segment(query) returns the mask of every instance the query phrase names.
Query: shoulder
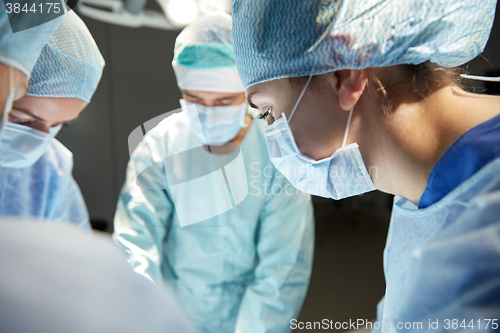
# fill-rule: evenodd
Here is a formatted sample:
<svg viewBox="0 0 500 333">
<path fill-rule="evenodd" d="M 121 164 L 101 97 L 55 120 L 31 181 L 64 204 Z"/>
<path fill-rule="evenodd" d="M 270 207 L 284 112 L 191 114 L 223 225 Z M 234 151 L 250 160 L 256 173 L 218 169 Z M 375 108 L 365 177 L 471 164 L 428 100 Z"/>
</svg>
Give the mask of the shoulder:
<svg viewBox="0 0 500 333">
<path fill-rule="evenodd" d="M 145 136 L 147 138 L 155 140 L 156 139 L 163 139 L 166 135 L 175 136 L 174 133 L 189 126 L 188 121 L 183 112 L 179 112 L 168 115 L 162 120 L 156 126 L 149 130 L 147 132 Z"/>
<path fill-rule="evenodd" d="M 136 161 L 145 158 L 149 161 L 152 160 L 161 160 L 170 155 L 199 146 L 204 145 L 196 137 L 191 130 L 188 119 L 183 112 L 180 112 L 169 115 L 146 133 L 132 154 L 131 159 Z"/>
</svg>

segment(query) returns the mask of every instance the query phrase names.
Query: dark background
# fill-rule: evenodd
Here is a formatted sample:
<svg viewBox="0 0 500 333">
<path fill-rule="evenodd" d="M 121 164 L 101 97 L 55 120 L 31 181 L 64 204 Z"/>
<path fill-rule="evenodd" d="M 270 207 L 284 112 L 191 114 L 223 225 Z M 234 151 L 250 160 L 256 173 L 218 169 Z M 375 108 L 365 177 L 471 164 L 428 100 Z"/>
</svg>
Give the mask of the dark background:
<svg viewBox="0 0 500 333">
<path fill-rule="evenodd" d="M 81 16 L 93 35 L 106 61 L 103 77 L 90 105 L 84 110 L 78 120 L 60 131 L 58 139 L 74 153 L 74 176 L 84 195 L 94 227 L 112 232 L 112 221 L 118 194 L 125 177 L 125 170 L 129 157 L 127 139 L 131 131 L 144 122 L 158 115 L 178 108 L 181 95 L 177 87 L 171 63 L 175 38 L 179 32 L 140 28 L 128 28 L 104 23 Z M 320 321 L 325 318 L 335 321 L 343 321 L 375 318 L 377 301 L 383 296 L 385 287 L 382 269 L 382 257 L 393 198 L 378 191 L 358 197 L 336 201 L 314 197 L 316 221 L 316 242 L 314 268 L 309 291 L 299 321 Z M 497 6 L 497 18 L 485 52 L 465 67 L 471 74 L 493 76 L 500 76 L 500 28 L 499 11 Z M 500 94 L 500 83 L 487 85 L 481 82 L 474 83 L 468 85 L 475 91 Z"/>
</svg>

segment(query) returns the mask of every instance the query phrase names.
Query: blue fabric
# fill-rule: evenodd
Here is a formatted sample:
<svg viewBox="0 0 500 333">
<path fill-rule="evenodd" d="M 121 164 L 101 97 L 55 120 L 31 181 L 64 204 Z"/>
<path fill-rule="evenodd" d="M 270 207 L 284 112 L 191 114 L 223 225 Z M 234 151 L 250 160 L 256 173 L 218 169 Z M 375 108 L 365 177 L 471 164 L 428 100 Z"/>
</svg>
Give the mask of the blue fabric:
<svg viewBox="0 0 500 333">
<path fill-rule="evenodd" d="M 79 188 L 72 176 L 73 158 L 71 152 L 55 139 L 52 139 L 45 154 L 35 163 L 31 166 L 26 168 L 0 168 L 0 215 L 27 218 L 35 218 L 54 221 L 69 222 L 83 229 L 90 229 L 90 225 L 88 213 L 85 203 Z"/>
<path fill-rule="evenodd" d="M 132 155 L 127 171 L 127 178 L 121 192 L 114 221 L 114 239 L 128 254 L 135 271 L 159 283 L 164 280 L 172 285 L 182 304 L 202 332 L 224 333 L 245 332 L 290 332 L 289 321 L 298 315 L 307 291 L 312 267 L 314 240 L 314 221 L 310 196 L 297 191 L 272 165 L 265 148 L 264 128 L 265 122 L 255 118 L 240 146 L 246 172 L 240 179 L 245 184 L 238 184 L 240 189 L 248 185 L 248 195 L 237 202 L 237 186 L 230 189 L 237 204 L 224 213 L 183 227 L 182 217 L 187 214 L 202 214 L 224 204 L 222 194 L 216 196 L 215 190 L 197 185 L 183 194 L 184 205 L 174 204 L 177 185 L 165 171 L 170 167 L 166 161 L 150 178 L 139 181 L 138 174 L 152 165 L 152 160 L 159 161 L 166 157 L 201 147 L 205 156 L 210 156 L 199 139 L 191 132 L 188 118 L 181 113 L 169 117 L 148 133 Z M 177 163 L 170 165 L 178 174 L 184 174 L 186 167 L 196 171 L 202 157 L 198 156 L 196 161 L 189 160 L 184 167 Z M 226 175 L 231 186 L 232 167 L 227 164 Z M 168 189 L 158 189 L 167 177 Z M 201 192 L 206 192 L 209 196 L 199 197 Z M 193 178 L 194 183 L 203 177 Z M 210 163 L 209 157 L 204 162 Z"/>
<path fill-rule="evenodd" d="M 428 60 L 447 67 L 460 65 L 472 59 L 482 51 L 488 39 L 495 12 L 496 0 L 407 0 L 304 0 L 235 0 L 233 7 L 233 33 L 236 62 L 240 76 L 246 88 L 257 83 L 280 78 L 321 74 L 342 69 L 355 69 L 403 64 L 418 64 Z"/>
<path fill-rule="evenodd" d="M 435 332 L 445 332 L 445 319 L 458 319 L 459 323 L 481 320 L 482 330 L 470 328 L 464 332 L 493 331 L 491 323 L 486 331 L 484 318 L 499 319 L 500 313 L 500 157 L 489 163 L 435 204 L 423 209 L 418 209 L 406 200 L 396 197 L 391 220 L 384 256 L 384 269 L 387 287 L 385 297 L 379 305 L 377 322 L 391 322 L 393 329 L 381 329 L 376 331 L 388 332 L 394 331 L 398 322 L 423 322 L 423 328 L 412 330 L 416 332 L 428 331 L 429 321 L 439 320 L 439 329 Z"/>
<path fill-rule="evenodd" d="M 101 77 L 104 65 L 104 60 L 91 34 L 83 22 L 72 10 L 65 14 L 59 27 L 44 47 L 34 68 L 29 82 L 28 95 L 42 97 L 67 97 L 78 98 L 89 102 L 97 87 Z"/>
<path fill-rule="evenodd" d="M 500 157 L 500 115 L 499 115 L 473 128 L 465 133 L 455 142 L 452 145 L 439 160 L 430 173 L 427 186 L 419 202 L 419 208 L 424 208 L 434 204 L 488 163 L 496 158 Z"/>
<path fill-rule="evenodd" d="M 0 9 L 0 62 L 4 63 L 21 71 L 22 71 L 28 78 L 39 56 L 42 49 L 61 23 L 62 17 L 57 18 L 35 27 L 25 30 L 13 33 L 10 25 L 9 18 L 6 12 L 5 2 L 1 0 Z M 18 15 L 17 20 L 24 20 L 29 16 Z M 23 22 L 18 22 L 17 24 L 23 25 Z"/>
</svg>

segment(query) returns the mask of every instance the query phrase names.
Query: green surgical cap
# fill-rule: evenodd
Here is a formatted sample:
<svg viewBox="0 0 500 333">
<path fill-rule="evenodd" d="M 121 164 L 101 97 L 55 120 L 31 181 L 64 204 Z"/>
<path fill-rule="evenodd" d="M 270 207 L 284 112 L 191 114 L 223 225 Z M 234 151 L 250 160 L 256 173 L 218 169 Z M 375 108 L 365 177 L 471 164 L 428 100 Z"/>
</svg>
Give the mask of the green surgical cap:
<svg viewBox="0 0 500 333">
<path fill-rule="evenodd" d="M 172 64 L 179 88 L 189 90 L 218 92 L 243 92 L 244 90 L 236 68 L 231 27 L 232 21 L 229 15 L 220 13 L 204 16 L 194 21 L 183 30 L 176 39 Z"/>
</svg>

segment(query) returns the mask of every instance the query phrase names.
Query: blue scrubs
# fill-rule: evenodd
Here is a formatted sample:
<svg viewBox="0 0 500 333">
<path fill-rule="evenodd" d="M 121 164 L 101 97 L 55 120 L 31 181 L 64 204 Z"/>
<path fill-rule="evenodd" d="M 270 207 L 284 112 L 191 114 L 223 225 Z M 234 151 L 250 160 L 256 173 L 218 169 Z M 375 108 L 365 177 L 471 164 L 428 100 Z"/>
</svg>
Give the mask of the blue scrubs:
<svg viewBox="0 0 500 333">
<path fill-rule="evenodd" d="M 456 329 L 455 323 L 465 324 L 469 331 L 493 331 L 496 326 L 491 320 L 500 318 L 500 129 L 500 115 L 481 124 L 462 135 L 443 156 L 432 171 L 428 184 L 418 208 L 406 200 L 396 197 L 384 256 L 384 269 L 387 287 L 385 297 L 378 305 L 377 331 L 385 332 L 406 330 L 413 331 L 428 331 L 431 324 L 437 323 L 437 332 Z"/>
<path fill-rule="evenodd" d="M 25 168 L 0 168 L 0 215 L 24 218 L 37 218 L 46 220 L 72 223 L 80 228 L 90 230 L 89 215 L 81 192 L 72 175 L 73 161 L 73 154 L 57 140 L 52 138 L 52 142 L 48 145 L 46 153 L 36 162 L 32 166 Z"/>
<path fill-rule="evenodd" d="M 202 332 L 212 333 L 255 332 L 290 332 L 290 319 L 298 315 L 307 291 L 312 267 L 314 240 L 314 223 L 311 197 L 297 190 L 278 172 L 268 157 L 264 134 L 265 122 L 255 117 L 239 147 L 241 154 L 233 158 L 229 155 L 220 168 L 221 157 L 210 154 L 190 128 L 188 119 L 182 113 L 170 116 L 149 132 L 134 152 L 128 165 L 127 176 L 120 195 L 114 221 L 114 239 L 128 254 L 135 271 L 158 283 L 166 281 L 171 285 L 190 316 Z M 203 167 L 213 167 L 214 172 L 206 172 Z"/>
<path fill-rule="evenodd" d="M 427 186 L 419 202 L 419 209 L 427 207 L 439 201 L 447 194 L 473 175 L 487 164 L 500 156 L 500 115 L 499 115 L 471 129 L 465 133 L 455 142 L 452 145 L 440 159 L 430 173 Z"/>
</svg>

